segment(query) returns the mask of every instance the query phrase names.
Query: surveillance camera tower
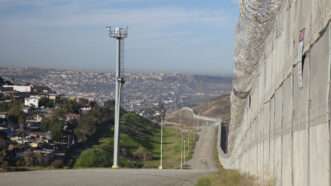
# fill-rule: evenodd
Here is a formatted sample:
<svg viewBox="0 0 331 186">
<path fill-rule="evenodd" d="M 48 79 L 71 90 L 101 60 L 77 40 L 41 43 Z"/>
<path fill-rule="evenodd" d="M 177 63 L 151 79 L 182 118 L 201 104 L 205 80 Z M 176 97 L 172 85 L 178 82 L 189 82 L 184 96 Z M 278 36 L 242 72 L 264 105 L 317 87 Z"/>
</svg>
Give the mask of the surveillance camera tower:
<svg viewBox="0 0 331 186">
<path fill-rule="evenodd" d="M 118 27 L 107 27 L 109 31 L 109 36 L 117 40 L 117 52 L 116 61 L 117 59 L 116 68 L 116 78 L 115 99 L 115 111 L 114 124 L 115 122 L 114 131 L 114 139 L 113 164 L 112 168 L 118 168 L 118 153 L 119 131 L 120 110 L 121 96 L 121 89 L 125 81 L 122 75 L 123 66 L 124 46 L 124 39 L 127 38 L 128 34 L 128 28 Z"/>
</svg>

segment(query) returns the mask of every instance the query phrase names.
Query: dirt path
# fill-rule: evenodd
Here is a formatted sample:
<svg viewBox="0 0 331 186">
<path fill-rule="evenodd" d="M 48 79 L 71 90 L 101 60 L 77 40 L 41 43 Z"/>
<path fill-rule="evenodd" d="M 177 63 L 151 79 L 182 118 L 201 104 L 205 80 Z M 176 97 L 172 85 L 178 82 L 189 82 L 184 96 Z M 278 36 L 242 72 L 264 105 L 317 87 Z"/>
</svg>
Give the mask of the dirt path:
<svg viewBox="0 0 331 186">
<path fill-rule="evenodd" d="M 199 170 L 207 170 L 212 171 L 217 170 L 216 162 L 215 161 L 214 154 L 216 143 L 216 128 L 213 126 L 204 126 L 206 127 L 202 127 L 200 132 L 199 133 L 199 139 L 195 147 L 193 158 L 189 161 L 187 163 L 192 169 Z"/>
</svg>

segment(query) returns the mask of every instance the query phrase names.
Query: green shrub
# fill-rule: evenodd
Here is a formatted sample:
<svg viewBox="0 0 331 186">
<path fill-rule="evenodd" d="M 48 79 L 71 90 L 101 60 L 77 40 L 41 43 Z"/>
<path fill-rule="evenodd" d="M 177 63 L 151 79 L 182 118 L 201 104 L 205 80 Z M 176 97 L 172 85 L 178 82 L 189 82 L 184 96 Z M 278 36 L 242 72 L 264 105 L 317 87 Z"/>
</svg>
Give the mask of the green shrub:
<svg viewBox="0 0 331 186">
<path fill-rule="evenodd" d="M 211 182 L 209 178 L 203 178 L 199 179 L 197 184 L 195 185 L 198 186 L 211 186 Z"/>
<path fill-rule="evenodd" d="M 96 167 L 106 167 L 111 166 L 112 162 L 112 155 L 111 153 L 100 148 L 92 148 L 84 151 L 81 154 L 77 160 L 75 164 L 76 169 L 77 168 Z"/>
<path fill-rule="evenodd" d="M 136 159 L 145 161 L 153 159 L 152 158 L 152 153 L 142 146 L 139 146 L 139 148 L 133 152 L 133 154 L 136 158 Z"/>
</svg>

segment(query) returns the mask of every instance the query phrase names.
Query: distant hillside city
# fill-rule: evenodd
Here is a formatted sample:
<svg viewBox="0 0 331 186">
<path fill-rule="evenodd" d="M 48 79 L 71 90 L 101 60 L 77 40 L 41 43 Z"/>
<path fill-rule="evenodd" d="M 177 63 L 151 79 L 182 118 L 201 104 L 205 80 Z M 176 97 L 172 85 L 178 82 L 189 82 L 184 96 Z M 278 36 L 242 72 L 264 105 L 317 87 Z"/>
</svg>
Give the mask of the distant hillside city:
<svg viewBox="0 0 331 186">
<path fill-rule="evenodd" d="M 0 170 L 18 170 L 36 167 L 106 167 L 111 165 L 113 140 L 114 102 L 113 103 L 114 73 L 106 73 L 80 72 L 65 70 L 0 68 Z M 154 165 L 158 155 L 155 150 L 159 144 L 154 141 L 160 133 L 158 124 L 160 119 L 160 102 L 167 107 L 167 111 L 170 112 L 178 107 L 194 105 L 208 98 L 213 98 L 229 92 L 231 82 L 230 78 L 157 73 L 145 74 L 132 73 L 126 75 L 126 83 L 124 95 L 124 107 L 121 113 L 121 147 L 120 152 L 121 156 L 120 163 L 126 167 L 148 167 Z M 177 131 L 177 129 L 166 129 Z"/>
<path fill-rule="evenodd" d="M 23 84 L 0 77 L 0 172 L 4 170 L 24 170 L 36 167 L 51 167 L 55 168 L 70 167 L 106 167 L 111 165 L 111 161 L 113 145 L 113 129 L 114 101 L 106 101 L 101 105 L 94 101 L 79 97 L 69 97 L 60 95 L 50 88 L 46 86 L 37 85 L 29 83 Z M 122 129 L 120 155 L 124 158 L 119 161 L 124 167 L 143 167 L 145 161 L 153 159 L 154 138 L 159 134 L 159 128 L 157 124 L 134 113 L 121 110 L 121 131 Z"/>
<path fill-rule="evenodd" d="M 145 117 L 150 118 L 155 114 L 155 108 L 158 107 L 158 103 L 162 100 L 169 111 L 173 111 L 182 106 L 192 106 L 204 101 L 212 99 L 230 92 L 232 87 L 232 77 L 224 77 L 200 75 L 190 75 L 174 73 L 126 73 L 125 78 L 126 82 L 124 87 L 122 104 L 125 109 L 129 111 L 133 111 Z M 36 68 L 0 68 L 0 75 L 17 82 L 26 83 L 31 83 L 37 85 L 45 85 L 56 91 L 60 95 L 71 96 L 83 98 L 101 103 L 114 98 L 115 74 L 111 72 L 109 73 L 87 72 L 68 70 L 42 69 Z"/>
</svg>

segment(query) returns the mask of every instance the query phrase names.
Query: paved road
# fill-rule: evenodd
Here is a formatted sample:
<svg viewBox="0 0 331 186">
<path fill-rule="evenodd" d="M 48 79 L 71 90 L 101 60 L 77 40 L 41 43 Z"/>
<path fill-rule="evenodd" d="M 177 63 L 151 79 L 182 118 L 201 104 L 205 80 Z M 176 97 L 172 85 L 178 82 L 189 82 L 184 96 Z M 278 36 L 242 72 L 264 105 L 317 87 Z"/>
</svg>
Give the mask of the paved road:
<svg viewBox="0 0 331 186">
<path fill-rule="evenodd" d="M 108 169 L 85 169 L 83 170 L 64 170 L 42 171 L 11 173 L 6 173 L 0 174 L 0 185 L 3 186 L 132 186 L 190 186 L 194 185 L 199 177 L 206 174 L 208 172 L 193 170 L 153 170 L 139 169 L 141 170 L 127 169 L 116 170 Z"/>
<path fill-rule="evenodd" d="M 93 169 L 71 170 L 34 171 L 30 172 L 24 172 L 2 173 L 0 175 L 0 186 L 132 186 L 193 186 L 199 177 L 206 175 L 215 169 L 214 161 L 212 157 L 213 153 L 212 150 L 214 147 L 214 135 L 213 128 L 209 127 L 202 129 L 199 140 L 197 143 L 193 160 L 189 161 L 193 169 L 191 170 L 162 170 L 162 171 L 154 169 L 121 169 L 117 170 L 107 169 Z"/>
<path fill-rule="evenodd" d="M 192 169 L 203 170 L 215 171 L 217 169 L 214 156 L 214 152 L 216 145 L 216 128 L 212 126 L 208 126 L 210 127 L 202 127 L 199 135 L 200 136 L 195 148 L 193 156 L 191 160 L 187 163 Z"/>
</svg>

